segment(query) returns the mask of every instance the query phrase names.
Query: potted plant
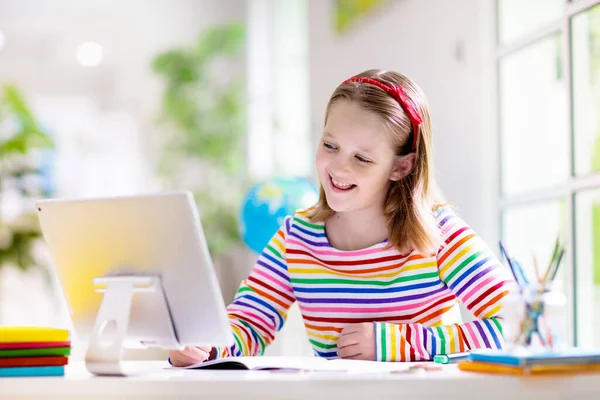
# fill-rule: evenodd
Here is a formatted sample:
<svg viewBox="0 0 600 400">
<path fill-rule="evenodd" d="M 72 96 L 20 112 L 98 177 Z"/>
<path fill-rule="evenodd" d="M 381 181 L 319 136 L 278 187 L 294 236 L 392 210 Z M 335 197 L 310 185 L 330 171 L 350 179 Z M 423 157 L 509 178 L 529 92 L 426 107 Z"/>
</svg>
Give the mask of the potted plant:
<svg viewBox="0 0 600 400">
<path fill-rule="evenodd" d="M 193 44 L 168 50 L 153 58 L 152 67 L 164 83 L 160 121 L 166 132 L 158 174 L 163 177 L 166 187 L 192 189 L 200 212 L 209 250 L 217 264 L 231 255 L 234 248 L 240 248 L 241 241 L 238 223 L 238 214 L 245 187 L 245 171 L 244 142 L 246 127 L 245 83 L 243 70 L 245 29 L 241 23 L 231 23 L 206 29 Z"/>
</svg>

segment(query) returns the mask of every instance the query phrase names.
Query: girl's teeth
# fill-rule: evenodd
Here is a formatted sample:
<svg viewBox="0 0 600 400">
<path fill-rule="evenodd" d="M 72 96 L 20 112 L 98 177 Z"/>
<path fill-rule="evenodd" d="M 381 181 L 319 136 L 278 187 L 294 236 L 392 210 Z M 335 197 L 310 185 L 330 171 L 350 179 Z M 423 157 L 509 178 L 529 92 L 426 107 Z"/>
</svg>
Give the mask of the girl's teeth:
<svg viewBox="0 0 600 400">
<path fill-rule="evenodd" d="M 346 188 L 348 188 L 353 185 L 348 183 L 344 183 L 334 180 L 332 177 L 332 182 L 333 182 L 335 186 L 345 189 Z"/>
</svg>

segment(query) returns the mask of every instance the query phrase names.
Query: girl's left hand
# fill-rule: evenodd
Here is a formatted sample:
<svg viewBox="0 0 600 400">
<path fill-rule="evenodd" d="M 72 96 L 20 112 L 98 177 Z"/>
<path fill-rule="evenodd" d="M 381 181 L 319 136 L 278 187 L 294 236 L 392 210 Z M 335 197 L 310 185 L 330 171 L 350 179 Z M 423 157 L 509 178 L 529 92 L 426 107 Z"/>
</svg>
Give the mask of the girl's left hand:
<svg viewBox="0 0 600 400">
<path fill-rule="evenodd" d="M 375 354 L 374 325 L 373 323 L 361 323 L 346 326 L 342 331 L 337 341 L 338 351 L 338 356 L 345 359 L 368 360 L 372 361 L 376 360 Z"/>
</svg>

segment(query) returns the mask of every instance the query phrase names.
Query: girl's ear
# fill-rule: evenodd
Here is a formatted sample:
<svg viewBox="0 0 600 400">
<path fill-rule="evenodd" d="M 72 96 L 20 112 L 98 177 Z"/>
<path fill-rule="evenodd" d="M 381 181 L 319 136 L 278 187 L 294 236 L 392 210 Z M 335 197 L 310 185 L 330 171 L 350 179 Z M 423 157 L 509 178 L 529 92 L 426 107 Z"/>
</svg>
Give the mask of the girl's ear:
<svg viewBox="0 0 600 400">
<path fill-rule="evenodd" d="M 392 170 L 390 176 L 390 180 L 394 181 L 398 181 L 402 179 L 412 172 L 416 164 L 416 154 L 414 152 L 403 156 L 399 156 L 395 162 L 394 168 Z"/>
</svg>

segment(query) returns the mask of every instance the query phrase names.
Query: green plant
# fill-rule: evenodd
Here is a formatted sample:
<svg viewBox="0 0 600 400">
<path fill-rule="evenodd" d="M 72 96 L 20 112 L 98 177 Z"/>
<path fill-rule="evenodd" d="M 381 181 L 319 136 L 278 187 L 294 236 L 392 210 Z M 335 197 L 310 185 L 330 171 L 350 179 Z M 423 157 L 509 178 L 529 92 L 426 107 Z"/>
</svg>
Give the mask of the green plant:
<svg viewBox="0 0 600 400">
<path fill-rule="evenodd" d="M 377 8 L 381 8 L 382 5 L 388 2 L 388 0 L 334 0 L 333 5 L 333 14 L 335 27 L 338 33 L 344 33 L 350 29 L 354 25 L 367 15 L 374 12 Z"/>
<path fill-rule="evenodd" d="M 6 192 L 10 188 L 15 196 L 9 201 L 23 203 L 22 211 L 15 215 L 9 216 L 3 215 L 0 207 L 0 267 L 9 264 L 15 265 L 21 269 L 26 270 L 37 265 L 32 253 L 32 244 L 42 236 L 33 207 L 26 207 L 33 196 L 39 196 L 23 181 L 29 176 L 40 172 L 27 161 L 34 149 L 53 146 L 53 142 L 48 135 L 44 133 L 29 109 L 23 96 L 17 88 L 10 85 L 5 85 L 0 93 L 0 206 L 6 199 Z"/>
<path fill-rule="evenodd" d="M 244 155 L 245 119 L 246 115 L 243 72 L 239 70 L 239 65 L 243 65 L 243 56 L 245 29 L 241 23 L 232 23 L 207 29 L 191 46 L 172 49 L 157 55 L 152 62 L 153 69 L 162 79 L 165 85 L 162 101 L 161 122 L 166 123 L 173 128 L 165 142 L 159 172 L 171 186 L 188 188 L 194 191 L 211 254 L 218 257 L 240 241 L 237 216 L 244 186 Z M 190 171 L 194 171 L 194 179 L 189 179 Z"/>
</svg>

